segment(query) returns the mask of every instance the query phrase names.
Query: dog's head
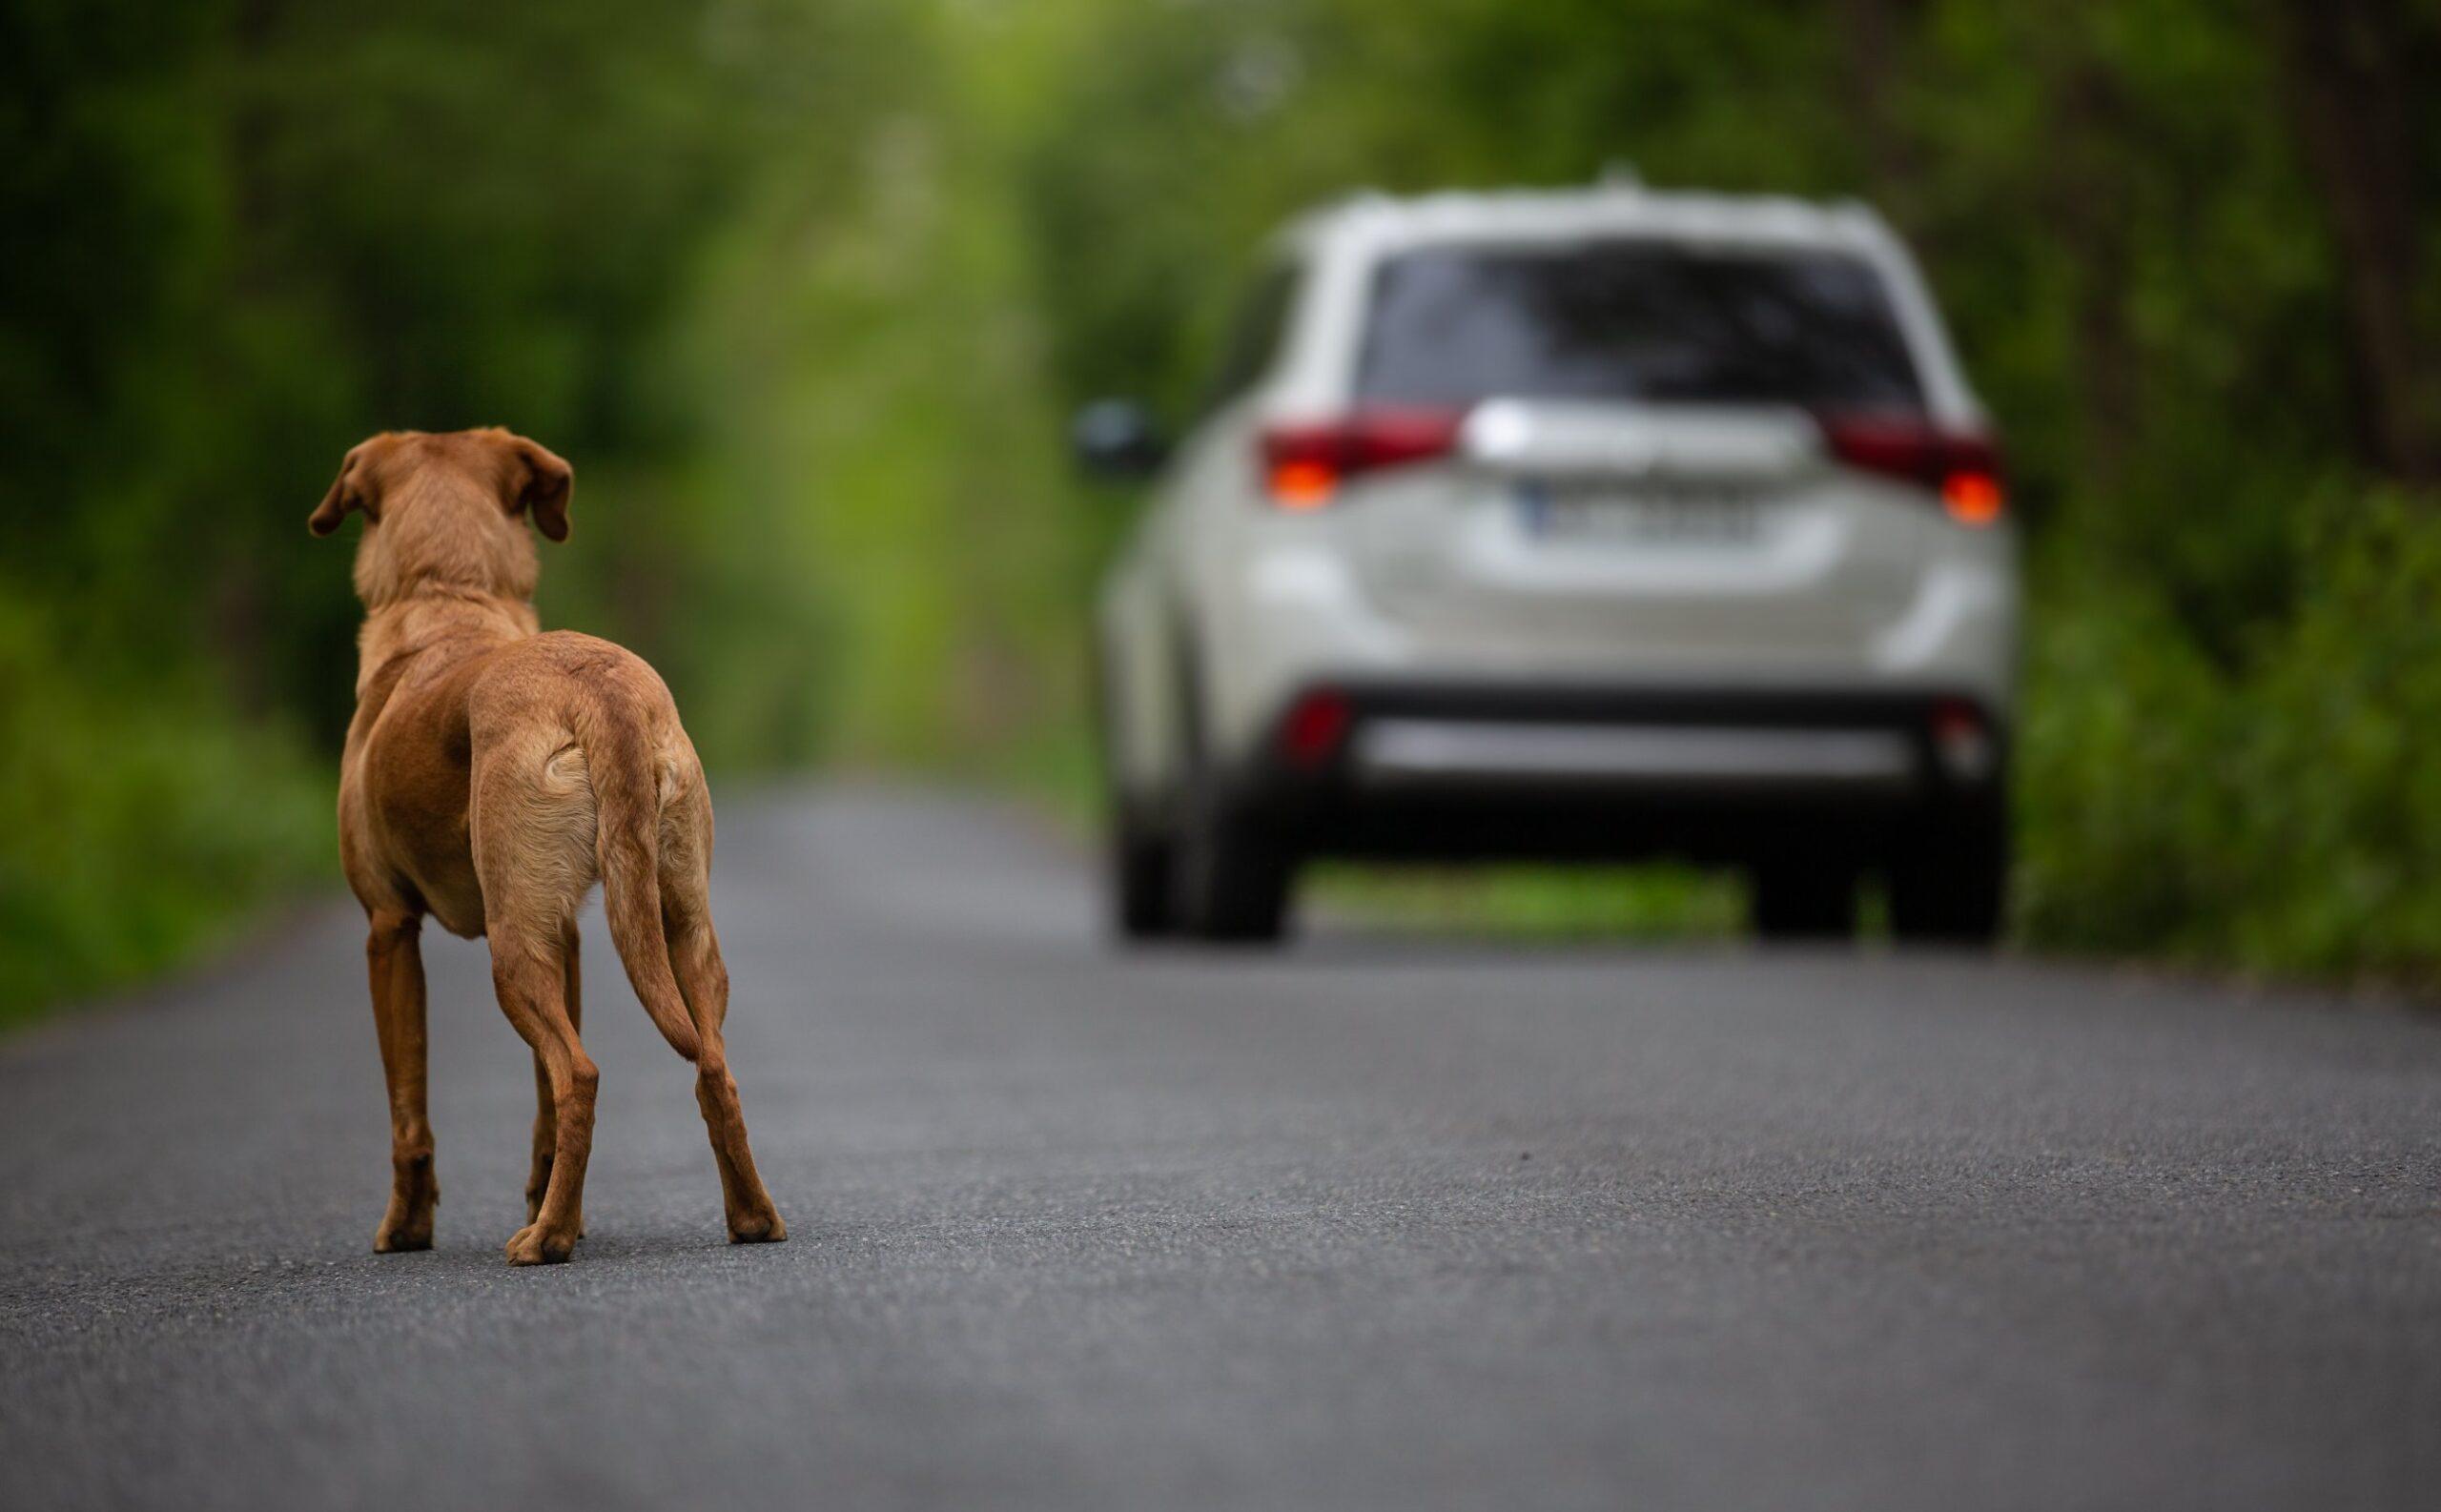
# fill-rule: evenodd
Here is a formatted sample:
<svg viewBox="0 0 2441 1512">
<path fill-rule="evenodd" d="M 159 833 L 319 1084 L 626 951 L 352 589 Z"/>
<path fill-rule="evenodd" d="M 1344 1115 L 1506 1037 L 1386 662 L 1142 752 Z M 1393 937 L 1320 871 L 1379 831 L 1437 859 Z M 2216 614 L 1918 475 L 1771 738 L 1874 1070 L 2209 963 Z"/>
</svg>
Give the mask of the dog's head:
<svg viewBox="0 0 2441 1512">
<path fill-rule="evenodd" d="M 332 487 L 307 521 L 316 536 L 329 536 L 351 510 L 361 511 L 366 521 L 353 573 L 359 596 L 370 606 L 394 601 L 427 583 L 521 599 L 532 597 L 538 570 L 525 518 L 554 542 L 567 539 L 572 472 L 567 462 L 538 443 L 497 427 L 451 433 L 388 432 L 372 438 L 350 450 Z"/>
</svg>

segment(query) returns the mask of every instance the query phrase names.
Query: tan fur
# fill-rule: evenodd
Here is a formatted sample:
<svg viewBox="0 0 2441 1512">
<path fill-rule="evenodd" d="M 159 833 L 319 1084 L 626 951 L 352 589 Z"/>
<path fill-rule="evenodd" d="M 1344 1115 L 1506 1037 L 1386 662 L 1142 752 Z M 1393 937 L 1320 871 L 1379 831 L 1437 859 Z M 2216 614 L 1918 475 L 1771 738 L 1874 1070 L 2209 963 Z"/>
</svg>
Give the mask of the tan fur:
<svg viewBox="0 0 2441 1512">
<path fill-rule="evenodd" d="M 580 1042 L 577 912 L 600 879 L 611 935 L 634 990 L 668 1043 L 698 1067 L 697 1098 L 708 1127 L 732 1241 L 783 1240 L 787 1232 L 756 1173 L 722 1039 L 728 987 L 707 901 L 713 818 L 701 766 L 664 683 L 645 662 L 615 644 L 573 632 L 542 633 L 530 603 L 538 570 L 526 518 L 554 541 L 567 537 L 568 465 L 537 443 L 496 429 L 447 434 L 386 433 L 353 448 L 309 527 L 327 536 L 353 511 L 367 517 L 353 574 L 367 614 L 359 638 L 359 701 L 343 756 L 338 814 L 343 868 L 371 923 L 367 963 L 392 1114 L 394 1189 L 374 1244 L 381 1252 L 429 1248 L 438 1195 L 425 1104 L 425 1007 L 418 932 L 426 913 L 462 937 L 488 936 L 500 1006 L 534 1052 L 538 1099 L 526 1224 L 506 1244 L 513 1264 L 565 1260 L 583 1231 L 581 1205 L 598 1073 Z"/>
</svg>

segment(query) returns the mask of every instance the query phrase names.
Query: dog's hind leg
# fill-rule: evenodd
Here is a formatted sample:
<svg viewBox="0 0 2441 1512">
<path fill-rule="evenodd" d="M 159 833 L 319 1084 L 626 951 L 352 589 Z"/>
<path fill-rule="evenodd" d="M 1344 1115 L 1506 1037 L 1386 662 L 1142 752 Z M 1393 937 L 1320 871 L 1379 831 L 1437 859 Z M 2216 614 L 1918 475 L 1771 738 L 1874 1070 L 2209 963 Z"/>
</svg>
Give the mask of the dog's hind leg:
<svg viewBox="0 0 2441 1512">
<path fill-rule="evenodd" d="M 529 1179 L 525 1191 L 527 1222 L 532 1224 L 539 1216 L 555 1160 L 557 1145 L 557 1120 L 551 1081 L 544 1057 L 538 1052 L 534 1058 L 537 1102 Z M 564 928 L 562 951 L 565 1010 L 571 1028 L 581 1035 L 583 1019 L 581 1003 L 580 939 L 572 920 Z M 580 1203 L 576 1233 L 583 1237 L 584 1227 Z"/>
<path fill-rule="evenodd" d="M 582 1190 L 591 1144 L 598 1070 L 583 1048 L 570 1016 L 564 941 L 557 930 L 546 932 L 495 924 L 490 932 L 495 988 L 503 1012 L 533 1050 L 549 1094 L 553 1120 L 553 1143 L 546 1184 L 534 1218 L 508 1240 L 505 1251 L 512 1264 L 554 1263 L 568 1258 L 581 1230 Z"/>
<path fill-rule="evenodd" d="M 593 803 L 580 752 L 545 729 L 537 738 L 497 745 L 477 760 L 469 815 L 470 842 L 482 891 L 496 994 L 503 1013 L 532 1051 L 539 1073 L 536 1168 L 542 1190 L 529 1220 L 504 1246 L 512 1264 L 554 1263 L 567 1259 L 582 1231 L 582 1194 L 592 1139 L 598 1071 L 578 1037 L 575 915 L 593 880 Z M 540 1127 L 545 1107 L 550 1127 L 546 1172 Z"/>
<path fill-rule="evenodd" d="M 387 1085 L 392 1138 L 394 1181 L 388 1207 L 375 1236 L 374 1249 L 380 1253 L 430 1249 L 438 1194 L 433 1140 L 426 1109 L 426 994 L 420 948 L 421 916 L 402 910 L 380 909 L 371 912 L 367 948 L 368 973 L 381 1059 Z"/>
<path fill-rule="evenodd" d="M 727 1066 L 721 1022 L 726 1007 L 728 977 L 708 917 L 674 927 L 669 935 L 674 971 L 698 1025 L 704 1050 L 698 1063 L 697 1100 L 706 1122 L 722 1184 L 727 1226 L 732 1242 L 774 1242 L 786 1239 L 787 1230 L 761 1179 L 750 1150 L 736 1082 Z"/>
<path fill-rule="evenodd" d="M 749 1143 L 736 1083 L 726 1063 L 724 1032 L 729 982 L 708 908 L 708 848 L 694 837 L 708 839 L 711 814 L 699 787 L 693 799 L 701 811 L 686 816 L 694 823 L 673 826 L 663 841 L 660 882 L 665 907 L 666 932 L 673 971 L 700 1037 L 697 1093 L 722 1184 L 727 1225 L 732 1243 L 785 1241 L 787 1229 L 760 1177 Z"/>
</svg>

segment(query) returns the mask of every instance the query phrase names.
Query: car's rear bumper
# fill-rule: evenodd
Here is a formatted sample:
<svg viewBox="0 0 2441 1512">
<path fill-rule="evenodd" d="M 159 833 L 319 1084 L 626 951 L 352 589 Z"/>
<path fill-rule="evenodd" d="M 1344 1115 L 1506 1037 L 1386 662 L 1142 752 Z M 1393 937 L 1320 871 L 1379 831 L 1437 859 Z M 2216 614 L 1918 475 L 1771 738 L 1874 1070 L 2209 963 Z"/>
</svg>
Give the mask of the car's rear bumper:
<svg viewBox="0 0 2441 1512">
<path fill-rule="evenodd" d="M 1837 607 L 1798 587 L 1746 597 L 1693 593 L 1684 598 L 1684 624 L 1671 619 L 1667 605 L 1622 591 L 1616 623 L 1597 613 L 1568 620 L 1520 607 L 1516 616 L 1405 617 L 1352 564 L 1366 546 L 1353 538 L 1367 514 L 1353 508 L 1260 521 L 1269 539 L 1260 547 L 1238 542 L 1242 570 L 1223 570 L 1229 550 L 1218 551 L 1179 627 L 1196 662 L 1200 733 L 1214 751 L 1244 752 L 1296 691 L 1326 679 L 1425 685 L 1475 684 L 1533 686 L 1570 682 L 1747 689 L 1766 698 L 1772 689 L 1911 689 L 1951 691 L 2001 710 L 2014 703 L 2018 652 L 2015 555 L 2007 531 L 1967 531 L 1935 520 L 1920 521 L 1926 557 L 1904 602 Z"/>
<path fill-rule="evenodd" d="M 1877 850 L 1905 829 L 1960 806 L 1996 802 L 2003 785 L 2006 732 L 1982 704 L 1959 695 L 1661 690 L 1657 688 L 1372 685 L 1310 687 L 1282 708 L 1267 740 L 1234 781 L 1241 805 L 1278 826 L 1300 850 L 1323 854 L 1427 857 L 1632 857 L 1659 854 L 1737 862 L 1794 848 Z"/>
</svg>

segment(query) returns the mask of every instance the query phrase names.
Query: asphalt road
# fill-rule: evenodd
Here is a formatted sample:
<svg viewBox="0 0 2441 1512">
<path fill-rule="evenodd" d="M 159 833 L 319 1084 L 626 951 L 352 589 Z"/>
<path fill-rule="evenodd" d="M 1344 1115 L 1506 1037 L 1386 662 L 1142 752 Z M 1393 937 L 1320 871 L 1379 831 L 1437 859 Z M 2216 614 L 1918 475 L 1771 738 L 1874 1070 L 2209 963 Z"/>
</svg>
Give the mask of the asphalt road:
<svg viewBox="0 0 2441 1512">
<path fill-rule="evenodd" d="M 432 1254 L 371 1255 L 387 1179 L 385 1119 L 353 910 L 333 905 L 202 979 L 0 1041 L 0 1506 L 604 1508 L 696 1506 L 2226 1508 L 2441 1506 L 2441 1017 L 2025 963 L 1722 949 L 1527 950 L 1325 930 L 1282 959 L 1106 950 L 1076 860 L 1004 812 L 945 796 L 837 791 L 726 806 L 715 903 L 737 987 L 730 1037 L 758 1155 L 793 1236 L 785 1246 L 728 1247 L 690 1081 L 627 994 L 596 920 L 587 942 L 587 1040 L 604 1072 L 585 1240 L 569 1266 L 511 1270 L 500 1245 L 519 1224 L 532 1080 L 475 947 L 429 933 L 441 1229 Z"/>
</svg>

